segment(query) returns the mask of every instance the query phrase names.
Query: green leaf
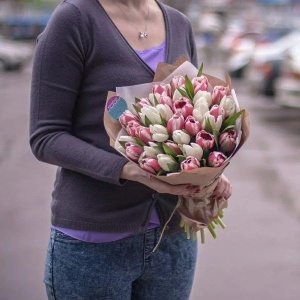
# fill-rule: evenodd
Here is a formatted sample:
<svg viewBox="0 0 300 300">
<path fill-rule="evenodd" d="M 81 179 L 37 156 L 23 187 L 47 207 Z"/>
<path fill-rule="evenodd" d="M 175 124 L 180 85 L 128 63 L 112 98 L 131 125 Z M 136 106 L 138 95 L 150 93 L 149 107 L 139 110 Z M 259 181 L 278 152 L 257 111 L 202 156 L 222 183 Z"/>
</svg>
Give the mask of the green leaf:
<svg viewBox="0 0 300 300">
<path fill-rule="evenodd" d="M 154 104 L 156 107 L 159 103 L 155 95 L 156 94 L 153 94 L 154 98 Z"/>
<path fill-rule="evenodd" d="M 141 108 L 138 106 L 134 104 L 132 104 L 133 107 L 137 113 L 140 113 L 141 112 Z"/>
<path fill-rule="evenodd" d="M 227 127 L 233 125 L 238 118 L 246 111 L 243 109 L 227 118 L 223 123 L 221 129 L 222 130 Z"/>
<path fill-rule="evenodd" d="M 202 75 L 203 69 L 203 63 L 202 63 L 198 71 L 197 76 L 198 77 L 200 77 Z"/>
<path fill-rule="evenodd" d="M 176 156 L 179 163 L 180 163 L 186 159 L 186 156 L 182 155 L 178 155 Z"/>
<path fill-rule="evenodd" d="M 147 146 L 146 145 L 139 137 L 134 137 L 135 140 L 137 144 L 143 147 L 143 146 Z"/>
<path fill-rule="evenodd" d="M 185 90 L 181 88 L 177 88 L 177 89 L 181 94 L 182 96 L 189 97 L 186 91 L 187 90 Z"/>
<path fill-rule="evenodd" d="M 162 143 L 163 149 L 166 154 L 170 155 L 175 158 L 177 157 L 178 153 L 177 153 L 170 147 L 166 144 L 164 143 Z"/>
<path fill-rule="evenodd" d="M 150 127 L 150 125 L 153 125 L 149 118 L 148 119 L 147 115 L 145 115 L 145 125 L 146 127 Z"/>
<path fill-rule="evenodd" d="M 210 122 L 210 121 L 209 117 L 206 117 L 205 120 L 205 130 L 210 133 L 213 134 L 213 128 Z"/>
<path fill-rule="evenodd" d="M 136 97 L 135 98 L 135 103 L 137 103 L 141 101 L 142 100 Z"/>
<path fill-rule="evenodd" d="M 125 144 L 128 142 L 123 141 L 119 141 L 120 145 L 125 149 L 126 149 Z"/>
<path fill-rule="evenodd" d="M 188 76 L 186 74 L 185 79 L 185 83 L 186 91 L 188 95 L 188 96 L 192 101 L 194 97 L 194 88 L 192 83 Z"/>
<path fill-rule="evenodd" d="M 202 158 L 200 161 L 200 165 L 203 167 L 207 166 L 206 165 L 206 159 Z"/>
<path fill-rule="evenodd" d="M 159 169 L 161 170 L 156 174 L 156 176 L 160 176 L 165 174 L 165 171 L 163 169 Z"/>
<path fill-rule="evenodd" d="M 215 144 L 218 149 L 218 139 L 220 134 L 219 131 L 214 129 L 213 132 L 213 133 L 215 140 Z"/>
<path fill-rule="evenodd" d="M 167 120 L 160 114 L 161 121 L 163 126 L 166 127 L 167 125 Z"/>
<path fill-rule="evenodd" d="M 174 161 L 173 163 L 167 163 L 168 169 L 169 167 L 170 172 L 175 172 L 179 170 L 179 165 L 178 163 Z"/>
<path fill-rule="evenodd" d="M 228 126 L 221 131 L 221 133 L 228 131 L 230 129 L 234 129 L 235 127 L 235 125 L 231 125 L 229 126 Z"/>
</svg>

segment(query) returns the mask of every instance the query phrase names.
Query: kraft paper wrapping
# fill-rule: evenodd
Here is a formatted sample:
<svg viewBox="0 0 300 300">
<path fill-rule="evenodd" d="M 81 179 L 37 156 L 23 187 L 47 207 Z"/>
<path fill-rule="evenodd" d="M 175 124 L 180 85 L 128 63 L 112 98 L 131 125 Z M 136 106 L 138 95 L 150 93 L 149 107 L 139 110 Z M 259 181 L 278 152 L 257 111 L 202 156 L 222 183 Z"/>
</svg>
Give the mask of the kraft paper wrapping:
<svg viewBox="0 0 300 300">
<path fill-rule="evenodd" d="M 177 208 L 183 219 L 195 232 L 204 228 L 217 216 L 219 211 L 227 207 L 227 199 L 215 200 L 211 196 L 217 184 L 220 176 L 228 165 L 233 157 L 243 145 L 246 141 L 249 135 L 249 113 L 245 110 L 241 117 L 240 125 L 240 139 L 236 148 L 232 155 L 226 160 L 222 166 L 214 168 L 210 167 L 203 167 L 190 171 L 182 171 L 179 173 L 174 173 L 163 176 L 157 176 L 157 178 L 170 184 L 191 184 L 200 186 L 200 192 L 191 198 L 179 197 Z M 164 63 L 159 63 L 153 82 L 148 84 L 143 85 L 117 88 L 115 93 L 109 91 L 107 100 L 116 94 L 124 98 L 127 102 L 129 109 L 134 112 L 130 101 L 134 101 L 135 97 L 146 97 L 151 92 L 151 88 L 154 82 L 169 82 L 171 77 L 177 74 L 186 75 L 191 77 L 195 77 L 198 70 L 192 64 L 188 63 L 184 57 L 182 57 L 172 65 Z M 105 107 L 104 120 L 104 125 L 110 140 L 110 145 L 115 148 L 115 143 L 120 135 L 125 132 L 118 121 L 109 116 Z M 226 81 L 220 79 L 203 73 L 208 79 L 212 86 L 218 85 L 227 86 L 231 89 L 232 94 L 237 101 L 234 91 L 231 85 L 231 78 L 226 73 Z M 238 101 L 236 106 L 239 108 Z"/>
</svg>

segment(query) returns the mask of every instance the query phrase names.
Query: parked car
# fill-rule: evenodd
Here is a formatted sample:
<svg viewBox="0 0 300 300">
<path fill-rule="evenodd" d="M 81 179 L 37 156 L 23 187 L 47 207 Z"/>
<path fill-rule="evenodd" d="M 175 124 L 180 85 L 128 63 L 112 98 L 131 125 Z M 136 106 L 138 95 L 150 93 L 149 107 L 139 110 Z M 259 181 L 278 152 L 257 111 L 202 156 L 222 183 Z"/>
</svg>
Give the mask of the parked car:
<svg viewBox="0 0 300 300">
<path fill-rule="evenodd" d="M 289 50 L 300 43 L 300 31 L 293 31 L 293 32 L 270 44 L 264 46 L 260 46 L 256 47 L 254 51 L 248 66 L 245 73 L 245 79 L 247 82 L 251 91 L 255 93 L 261 93 L 268 96 L 275 96 L 275 83 L 276 79 L 280 76 L 281 72 L 281 65 L 283 59 L 286 55 Z"/>
<path fill-rule="evenodd" d="M 245 71 L 249 64 L 252 56 L 256 48 L 262 48 L 276 41 L 292 32 L 292 28 L 288 27 L 270 27 L 261 32 L 245 32 L 236 37 L 232 45 L 229 53 L 229 57 L 227 61 L 226 68 L 228 72 L 232 77 L 241 78 L 244 76 Z"/>
<path fill-rule="evenodd" d="M 4 38 L 0 36 L 0 71 L 19 70 L 23 67 L 26 62 L 32 57 L 33 51 L 33 47 L 30 46 L 24 43 L 9 40 Z"/>
<path fill-rule="evenodd" d="M 282 106 L 295 107 L 300 108 L 300 55 L 299 57 L 300 49 L 300 43 L 288 50 L 288 53 L 282 62 L 282 71 L 279 78 L 276 80 L 275 85 L 276 97 L 275 99 L 278 104 Z"/>
</svg>

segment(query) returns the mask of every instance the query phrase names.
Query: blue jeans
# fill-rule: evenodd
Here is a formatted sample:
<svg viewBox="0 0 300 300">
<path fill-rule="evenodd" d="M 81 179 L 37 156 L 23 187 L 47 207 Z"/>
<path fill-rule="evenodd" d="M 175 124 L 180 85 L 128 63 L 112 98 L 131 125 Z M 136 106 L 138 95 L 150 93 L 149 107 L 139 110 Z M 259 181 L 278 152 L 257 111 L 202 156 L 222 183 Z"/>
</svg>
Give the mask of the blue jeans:
<svg viewBox="0 0 300 300">
<path fill-rule="evenodd" d="M 160 232 L 159 227 L 142 233 L 113 242 L 103 243 L 89 243 L 80 241 L 70 237 L 52 228 L 47 255 L 44 282 L 45 282 L 48 299 L 65 300 L 105 300 L 188 300 L 191 291 L 195 269 L 197 253 L 197 241 L 188 240 L 184 232 L 164 235 L 157 250 L 152 252 L 159 238 Z"/>
</svg>

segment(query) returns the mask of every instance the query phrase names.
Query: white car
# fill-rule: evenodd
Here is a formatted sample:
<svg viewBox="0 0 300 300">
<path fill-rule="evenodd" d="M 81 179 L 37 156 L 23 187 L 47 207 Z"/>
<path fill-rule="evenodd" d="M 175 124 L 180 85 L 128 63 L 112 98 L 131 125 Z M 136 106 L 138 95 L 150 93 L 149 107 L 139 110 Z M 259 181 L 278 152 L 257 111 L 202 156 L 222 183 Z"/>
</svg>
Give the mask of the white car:
<svg viewBox="0 0 300 300">
<path fill-rule="evenodd" d="M 15 41 L 12 41 L 4 38 L 0 36 L 0 71 L 16 70 L 20 70 L 27 61 L 29 61 L 32 56 L 33 52 L 33 47 L 24 43 Z"/>
</svg>

